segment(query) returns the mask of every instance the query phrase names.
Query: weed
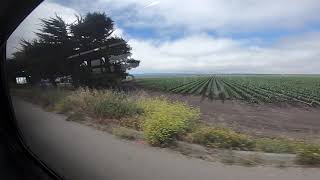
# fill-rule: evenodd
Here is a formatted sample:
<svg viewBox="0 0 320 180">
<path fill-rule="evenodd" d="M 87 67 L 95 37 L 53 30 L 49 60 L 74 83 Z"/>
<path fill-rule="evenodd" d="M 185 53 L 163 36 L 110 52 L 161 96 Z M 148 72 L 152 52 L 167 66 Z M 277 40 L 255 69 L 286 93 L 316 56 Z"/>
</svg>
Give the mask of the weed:
<svg viewBox="0 0 320 180">
<path fill-rule="evenodd" d="M 83 113 L 77 112 L 73 112 L 75 113 L 71 113 L 66 120 L 69 121 L 79 121 L 77 122 L 81 121 L 84 121 L 85 119 L 85 115 Z"/>
<path fill-rule="evenodd" d="M 300 164 L 307 165 L 320 165 L 320 146 L 318 145 L 306 145 L 302 147 L 298 150 L 297 162 Z"/>
<path fill-rule="evenodd" d="M 132 140 L 141 139 L 142 137 L 142 136 L 138 131 L 131 129 L 123 127 L 116 127 L 118 128 L 113 128 L 112 130 L 112 134 L 116 135 L 117 136 L 125 139 Z"/>
<path fill-rule="evenodd" d="M 199 110 L 190 107 L 185 104 L 178 102 L 170 102 L 163 98 L 156 98 L 152 99 L 144 99 L 139 102 L 140 106 L 143 108 L 144 112 L 142 116 L 142 125 L 144 134 L 148 142 L 153 145 L 166 145 L 174 141 L 177 137 L 182 135 L 192 128 L 198 119 L 199 117 Z"/>
<path fill-rule="evenodd" d="M 259 138 L 255 140 L 255 150 L 260 151 L 271 153 L 296 153 L 297 148 L 303 144 L 300 142 L 295 141 L 287 139 L 281 138 L 282 139 L 263 138 Z"/>
<path fill-rule="evenodd" d="M 224 148 L 230 149 L 245 150 L 250 150 L 254 148 L 254 142 L 250 137 L 243 134 L 237 133 L 231 130 L 227 129 L 211 127 L 200 127 L 193 132 L 188 135 L 190 137 L 187 139 L 193 143 L 201 144 L 207 146 L 207 147 Z"/>
</svg>

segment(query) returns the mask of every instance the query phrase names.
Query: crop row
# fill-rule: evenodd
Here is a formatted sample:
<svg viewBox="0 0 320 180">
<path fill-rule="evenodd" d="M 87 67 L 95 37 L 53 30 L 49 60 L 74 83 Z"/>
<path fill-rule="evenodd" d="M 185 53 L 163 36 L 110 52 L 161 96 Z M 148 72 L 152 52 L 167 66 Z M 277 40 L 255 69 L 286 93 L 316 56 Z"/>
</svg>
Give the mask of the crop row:
<svg viewBox="0 0 320 180">
<path fill-rule="evenodd" d="M 148 88 L 167 91 L 175 93 L 184 94 L 200 95 L 203 97 L 211 99 L 229 100 L 241 100 L 252 103 L 299 103 L 309 105 L 311 106 L 320 105 L 320 78 L 310 77 L 290 77 L 262 76 L 258 77 L 254 76 L 253 77 L 239 76 L 215 76 L 205 77 L 202 76 L 198 77 L 191 77 L 159 78 L 146 78 L 138 81 L 141 85 Z"/>
</svg>

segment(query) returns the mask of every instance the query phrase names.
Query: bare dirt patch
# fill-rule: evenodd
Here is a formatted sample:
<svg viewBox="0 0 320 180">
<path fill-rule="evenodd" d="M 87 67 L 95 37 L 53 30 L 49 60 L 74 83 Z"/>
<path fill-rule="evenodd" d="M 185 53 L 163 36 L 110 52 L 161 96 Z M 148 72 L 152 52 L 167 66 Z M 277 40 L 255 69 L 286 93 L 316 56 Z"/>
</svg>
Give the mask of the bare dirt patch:
<svg viewBox="0 0 320 180">
<path fill-rule="evenodd" d="M 293 106 L 287 104 L 283 105 L 261 104 L 250 104 L 239 101 L 235 101 L 227 100 L 223 102 L 219 100 L 204 100 L 198 96 L 174 94 L 154 91 L 146 91 L 147 94 L 151 96 L 165 96 L 172 100 L 177 100 L 182 101 L 190 105 L 190 106 L 199 107 L 201 112 L 201 119 L 207 123 L 221 126 L 230 127 L 235 130 L 257 136 L 298 138 L 320 143 L 320 108 L 309 107 L 300 105 Z"/>
</svg>

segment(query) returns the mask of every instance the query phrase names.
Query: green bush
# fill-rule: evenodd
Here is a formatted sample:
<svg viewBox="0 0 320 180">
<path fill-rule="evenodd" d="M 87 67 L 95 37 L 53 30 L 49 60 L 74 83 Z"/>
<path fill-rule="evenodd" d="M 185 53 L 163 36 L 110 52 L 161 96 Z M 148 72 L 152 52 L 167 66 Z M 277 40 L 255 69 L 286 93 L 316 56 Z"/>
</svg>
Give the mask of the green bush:
<svg viewBox="0 0 320 180">
<path fill-rule="evenodd" d="M 56 102 L 54 106 L 54 110 L 56 110 L 56 111 L 61 113 L 65 113 L 69 112 L 73 110 L 74 104 L 68 97 L 68 96 L 64 98 L 63 98 Z"/>
<path fill-rule="evenodd" d="M 142 109 L 138 107 L 136 103 L 132 101 L 115 97 L 113 98 L 105 98 L 95 103 L 93 103 L 93 107 L 92 107 L 95 114 L 101 117 L 114 118 L 119 118 L 117 119 L 124 117 L 133 116 L 142 112 Z"/>
<path fill-rule="evenodd" d="M 153 99 L 146 99 L 140 100 L 139 105 L 143 108 L 144 112 L 142 118 L 142 126 L 145 137 L 150 144 L 155 145 L 166 145 L 174 141 L 177 137 L 182 135 L 192 128 L 198 119 L 199 117 L 199 110 L 188 106 L 180 102 L 170 102 L 163 98 L 155 98 Z"/>
<path fill-rule="evenodd" d="M 200 127 L 193 132 L 187 135 L 186 139 L 190 142 L 200 144 L 210 147 L 221 148 L 235 149 L 242 150 L 250 150 L 254 148 L 254 142 L 251 138 L 247 136 L 233 131 L 228 129 L 217 128 L 213 127 Z"/>
<path fill-rule="evenodd" d="M 306 165 L 320 165 L 320 146 L 318 145 L 306 145 L 302 147 L 298 150 L 298 152 L 297 159 L 298 163 Z"/>
<path fill-rule="evenodd" d="M 92 116 L 99 117 L 109 118 L 113 118 L 118 119 L 130 116 L 130 117 L 141 113 L 142 109 L 137 105 L 137 103 L 124 93 L 120 92 L 115 92 L 108 90 L 97 90 L 85 88 L 81 88 L 71 93 L 69 96 L 68 96 L 56 103 L 55 108 L 57 111 L 65 113 L 70 111 L 81 112 L 85 112 Z"/>
<path fill-rule="evenodd" d="M 271 153 L 296 153 L 298 147 L 303 145 L 302 144 L 302 143 L 286 139 L 280 139 L 262 138 L 258 138 L 260 139 L 256 139 L 256 145 L 255 150 L 260 151 Z"/>
</svg>

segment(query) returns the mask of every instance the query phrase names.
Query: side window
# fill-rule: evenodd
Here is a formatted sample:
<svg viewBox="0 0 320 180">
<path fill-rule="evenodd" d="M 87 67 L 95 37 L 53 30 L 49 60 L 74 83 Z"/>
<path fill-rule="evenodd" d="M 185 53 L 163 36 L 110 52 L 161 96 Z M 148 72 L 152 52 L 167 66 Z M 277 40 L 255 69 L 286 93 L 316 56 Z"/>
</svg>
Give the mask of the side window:
<svg viewBox="0 0 320 180">
<path fill-rule="evenodd" d="M 316 0 L 296 1 L 248 1 L 225 1 L 221 0 L 203 1 L 179 1 L 91 0 L 73 1 L 49 0 L 44 2 L 27 17 L 10 37 L 7 47 L 7 60 L 10 91 L 18 123 L 28 145 L 41 159 L 60 174 L 71 179 L 258 179 L 268 179 L 271 175 L 280 179 L 318 179 L 320 160 L 320 20 L 318 15 L 320 4 Z M 279 167 L 287 167 L 285 171 Z"/>
</svg>

